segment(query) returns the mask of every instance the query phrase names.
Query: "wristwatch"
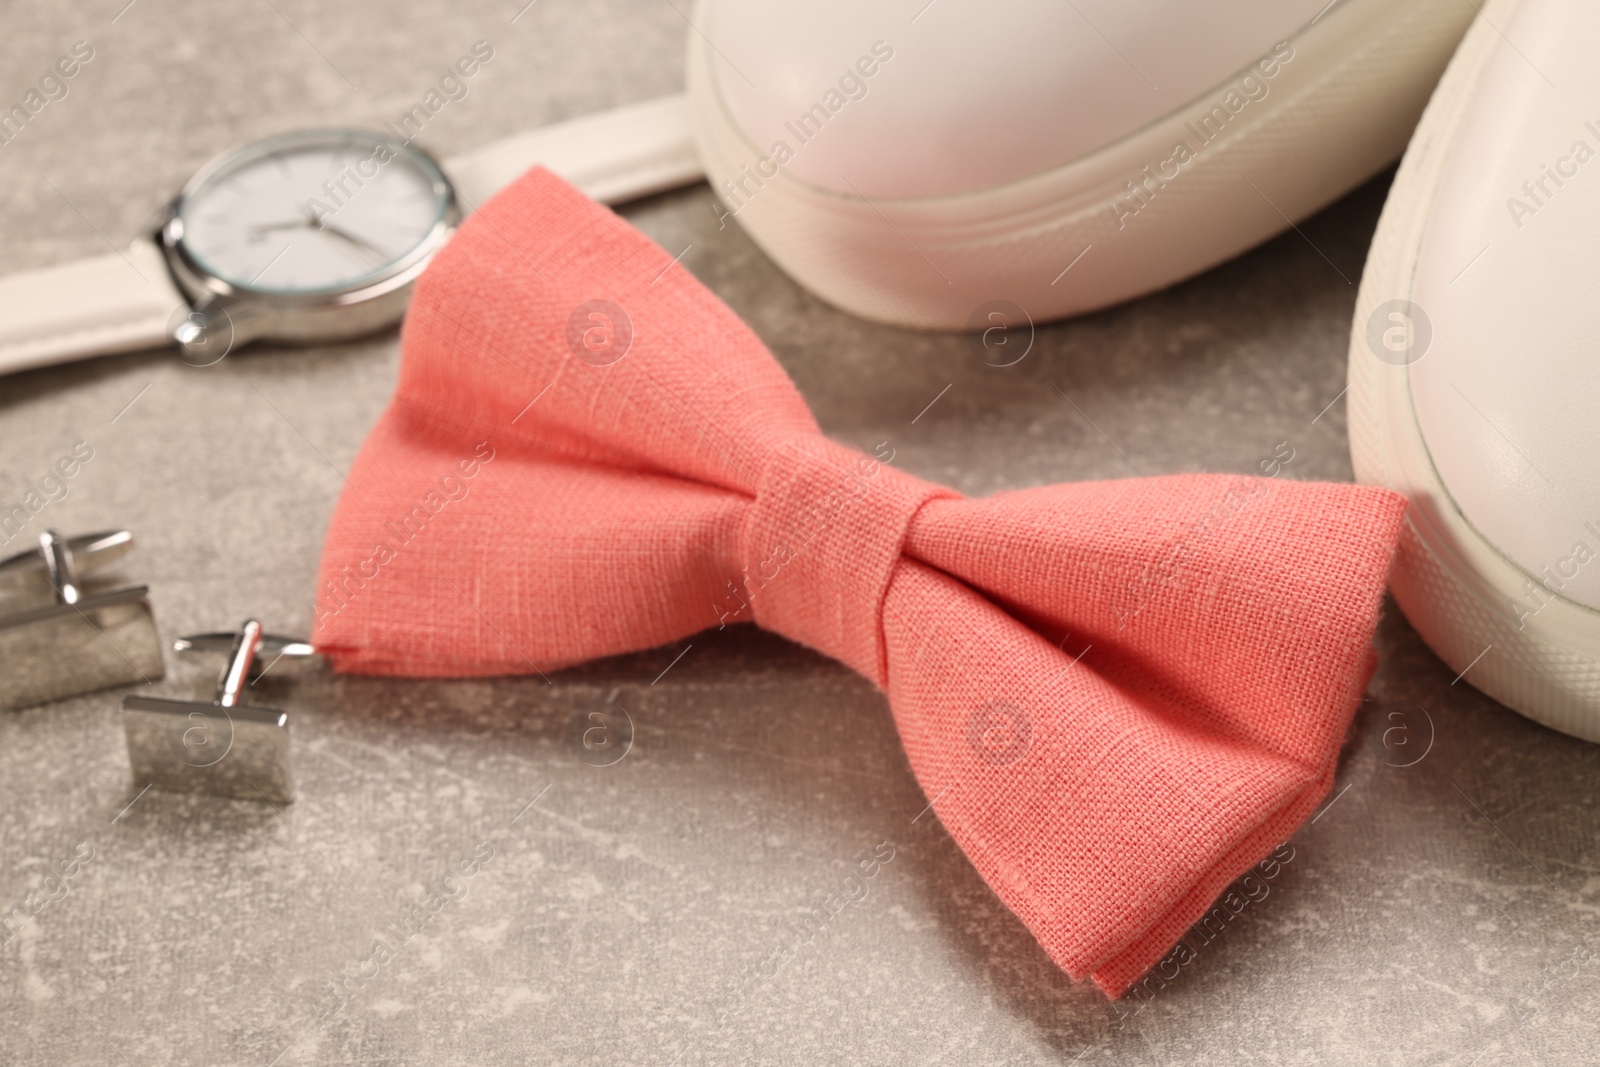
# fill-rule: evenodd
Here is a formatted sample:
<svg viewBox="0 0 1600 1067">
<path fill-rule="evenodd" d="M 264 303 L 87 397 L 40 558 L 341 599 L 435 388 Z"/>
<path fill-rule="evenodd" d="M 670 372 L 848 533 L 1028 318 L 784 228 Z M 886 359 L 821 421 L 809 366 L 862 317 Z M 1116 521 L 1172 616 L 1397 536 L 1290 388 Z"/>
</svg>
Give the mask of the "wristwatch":
<svg viewBox="0 0 1600 1067">
<path fill-rule="evenodd" d="M 543 164 L 601 203 L 614 204 L 700 180 L 704 174 L 692 141 L 688 102 L 678 94 L 534 130 L 442 162 L 391 134 L 339 129 L 290 132 L 227 152 L 202 168 L 157 216 L 148 233 L 114 254 L 0 278 L 0 374 L 87 357 L 175 344 L 182 359 L 200 365 L 213 363 L 247 341 L 325 342 L 374 332 L 400 319 L 414 281 L 468 212 L 534 164 Z"/>
</svg>

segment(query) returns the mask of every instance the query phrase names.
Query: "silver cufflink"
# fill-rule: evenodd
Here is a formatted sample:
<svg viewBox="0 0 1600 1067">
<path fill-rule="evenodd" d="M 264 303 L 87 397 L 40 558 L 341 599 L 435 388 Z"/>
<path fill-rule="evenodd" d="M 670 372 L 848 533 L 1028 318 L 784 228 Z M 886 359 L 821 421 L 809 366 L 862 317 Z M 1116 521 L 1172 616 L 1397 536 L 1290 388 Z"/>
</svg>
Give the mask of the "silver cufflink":
<svg viewBox="0 0 1600 1067">
<path fill-rule="evenodd" d="M 19 709 L 104 688 L 160 679 L 164 674 L 164 662 L 146 586 L 110 587 L 106 582 L 85 582 L 84 575 L 118 561 L 134 547 L 132 534 L 124 530 L 66 538 L 52 530 L 39 534 L 39 548 L 0 560 L 0 650 L 0 708 Z"/>
<path fill-rule="evenodd" d="M 248 705 L 242 700 L 247 686 L 281 659 L 301 660 L 317 654 L 308 642 L 264 633 L 259 622 L 248 620 L 237 633 L 214 633 L 180 638 L 173 647 L 180 653 L 224 653 L 228 657 L 212 701 L 191 701 L 135 695 L 126 696 L 122 702 L 124 730 L 135 785 L 180 792 L 195 792 L 288 804 L 293 799 L 288 747 L 288 714 L 282 710 Z"/>
</svg>

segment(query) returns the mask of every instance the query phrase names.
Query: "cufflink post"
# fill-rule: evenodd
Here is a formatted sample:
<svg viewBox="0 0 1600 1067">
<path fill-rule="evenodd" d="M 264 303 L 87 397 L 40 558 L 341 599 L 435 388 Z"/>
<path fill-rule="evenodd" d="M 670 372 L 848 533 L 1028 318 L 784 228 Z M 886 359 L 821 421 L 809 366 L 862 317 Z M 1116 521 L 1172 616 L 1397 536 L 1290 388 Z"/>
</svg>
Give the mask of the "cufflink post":
<svg viewBox="0 0 1600 1067">
<path fill-rule="evenodd" d="M 308 642 L 265 633 L 259 621 L 247 620 L 237 632 L 191 635 L 173 643 L 178 653 L 223 653 L 227 655 L 212 701 L 194 701 L 130 695 L 123 699 L 123 720 L 134 783 L 170 791 L 203 793 L 284 804 L 292 802 L 293 794 L 288 747 L 288 714 L 280 709 L 252 706 L 243 701 L 248 684 L 283 658 L 304 659 L 317 654 Z"/>
<path fill-rule="evenodd" d="M 16 710 L 105 688 L 158 680 L 164 676 L 164 661 L 146 585 L 108 588 L 107 583 L 91 581 L 86 575 L 118 561 L 134 547 L 129 531 L 112 531 L 66 538 L 53 529 L 40 533 L 38 548 L 0 560 L 0 709 Z"/>
</svg>

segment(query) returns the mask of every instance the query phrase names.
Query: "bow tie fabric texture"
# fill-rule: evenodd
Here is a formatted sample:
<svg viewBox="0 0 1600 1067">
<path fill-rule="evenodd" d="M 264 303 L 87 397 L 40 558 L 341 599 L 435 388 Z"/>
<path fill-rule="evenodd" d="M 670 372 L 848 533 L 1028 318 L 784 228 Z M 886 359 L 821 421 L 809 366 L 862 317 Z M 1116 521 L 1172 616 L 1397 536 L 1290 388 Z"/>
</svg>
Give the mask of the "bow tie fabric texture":
<svg viewBox="0 0 1600 1067">
<path fill-rule="evenodd" d="M 1065 971 L 1117 996 L 1163 956 L 1229 885 L 1292 833 L 1328 792 L 1341 742 L 1375 663 L 1371 640 L 1404 506 L 1401 496 L 1370 487 L 1200 474 L 1059 485 L 970 499 L 897 469 L 890 446 L 864 455 L 826 439 L 789 378 L 749 327 L 654 243 L 552 174 L 536 168 L 472 215 L 419 281 L 405 325 L 398 391 L 355 461 L 324 547 L 314 640 L 342 671 L 412 677 L 524 674 L 671 643 L 710 627 L 750 621 L 847 663 L 885 691 L 912 770 L 938 816 L 984 878 Z"/>
</svg>

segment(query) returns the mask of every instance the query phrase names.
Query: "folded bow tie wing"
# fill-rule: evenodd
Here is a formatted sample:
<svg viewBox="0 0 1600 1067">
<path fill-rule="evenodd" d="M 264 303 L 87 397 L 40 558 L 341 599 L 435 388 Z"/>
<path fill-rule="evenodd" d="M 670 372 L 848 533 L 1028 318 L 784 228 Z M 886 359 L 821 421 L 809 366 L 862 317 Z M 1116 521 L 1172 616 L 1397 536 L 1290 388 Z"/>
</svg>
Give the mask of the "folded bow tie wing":
<svg viewBox="0 0 1600 1067">
<path fill-rule="evenodd" d="M 1061 485 L 972 500 L 899 471 L 889 443 L 861 454 L 826 440 L 788 377 L 748 328 L 655 244 L 554 176 L 534 170 L 471 218 L 420 280 L 405 327 L 398 392 L 353 466 L 323 552 L 315 640 L 342 670 L 420 676 L 529 673 L 675 641 L 705 628 L 752 621 L 846 662 L 885 689 L 916 778 L 973 864 L 1064 969 L 1117 995 L 1161 958 L 1229 885 L 1293 831 L 1328 791 L 1340 743 L 1372 667 L 1370 641 L 1404 504 L 1398 495 L 1369 488 L 1203 474 Z"/>
</svg>

